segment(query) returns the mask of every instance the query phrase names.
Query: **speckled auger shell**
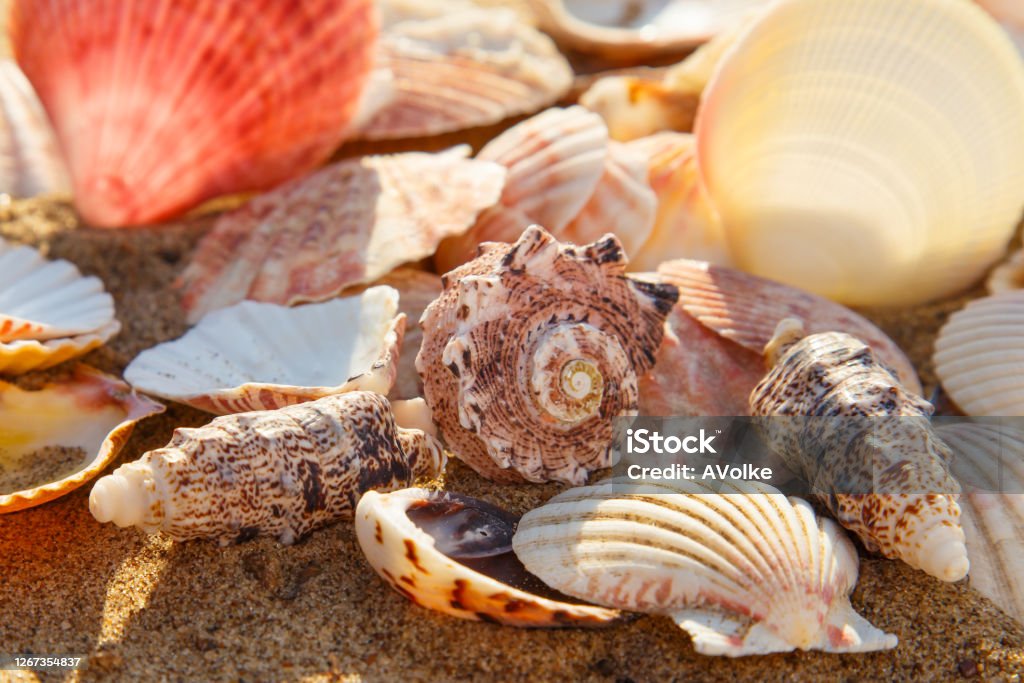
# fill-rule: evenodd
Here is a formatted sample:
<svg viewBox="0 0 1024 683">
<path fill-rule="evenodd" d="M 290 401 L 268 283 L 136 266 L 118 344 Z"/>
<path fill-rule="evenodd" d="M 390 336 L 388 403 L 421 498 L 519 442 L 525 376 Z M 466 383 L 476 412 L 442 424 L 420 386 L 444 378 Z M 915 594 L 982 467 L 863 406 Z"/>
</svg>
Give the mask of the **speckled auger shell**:
<svg viewBox="0 0 1024 683">
<path fill-rule="evenodd" d="M 757 424 L 770 447 L 809 483 L 821 501 L 842 525 L 856 533 L 868 549 L 903 561 L 943 581 L 957 581 L 965 576 L 969 567 L 957 499 L 960 488 L 949 472 L 950 450 L 934 432 L 929 421 L 933 406 L 905 389 L 866 344 L 845 333 L 824 333 L 805 336 L 802 322 L 786 318 L 766 348 L 766 358 L 773 367 L 750 395 L 751 414 L 764 419 Z"/>
<path fill-rule="evenodd" d="M 373 568 L 392 588 L 415 604 L 459 618 L 522 627 L 606 626 L 619 618 L 619 611 L 590 605 L 568 603 L 539 596 L 500 581 L 447 556 L 436 546 L 435 539 L 415 524 L 407 512 L 437 504 L 457 506 L 467 503 L 492 508 L 489 504 L 450 493 L 411 488 L 390 493 L 367 492 L 361 499 L 356 511 L 355 527 L 358 540 L 367 560 Z M 475 529 L 459 529 L 467 534 L 478 533 Z"/>
<path fill-rule="evenodd" d="M 444 467 L 444 456 L 438 443 L 421 431 L 396 427 L 389 402 L 382 396 L 368 392 L 351 392 L 272 411 L 251 412 L 219 417 L 200 429 L 178 429 L 168 446 L 147 453 L 98 481 L 90 494 L 89 509 L 100 522 L 112 521 L 119 526 L 137 526 L 149 532 L 162 531 L 174 539 L 217 538 L 224 544 L 270 534 L 287 545 L 316 528 L 344 517 L 351 517 L 361 494 L 370 489 L 395 489 L 409 486 L 417 477 L 435 477 Z"/>
<path fill-rule="evenodd" d="M 815 649 L 833 652 L 860 652 L 892 648 L 898 640 L 874 627 L 854 611 L 848 598 L 859 576 L 856 550 L 833 521 L 817 517 L 806 501 L 786 497 L 772 487 L 758 483 L 727 483 L 714 487 L 695 481 L 637 483 L 622 479 L 568 490 L 523 516 L 511 544 L 526 568 L 556 590 L 606 606 L 668 615 L 692 636 L 695 649 L 702 654 L 736 656 Z"/>
<path fill-rule="evenodd" d="M 582 484 L 590 472 L 610 465 L 609 449 L 614 416 L 634 414 L 637 408 L 637 377 L 651 367 L 664 331 L 664 320 L 679 295 L 673 286 L 641 282 L 625 276 L 626 259 L 618 240 L 610 235 L 584 248 L 562 244 L 537 225 L 526 230 L 515 244 L 486 243 L 477 258 L 443 276 L 444 292 L 423 314 L 424 343 L 417 358 L 417 369 L 424 380 L 425 396 L 449 448 L 476 471 L 496 481 L 557 481 Z M 580 394 L 573 398 L 563 392 L 565 386 Z"/>
</svg>

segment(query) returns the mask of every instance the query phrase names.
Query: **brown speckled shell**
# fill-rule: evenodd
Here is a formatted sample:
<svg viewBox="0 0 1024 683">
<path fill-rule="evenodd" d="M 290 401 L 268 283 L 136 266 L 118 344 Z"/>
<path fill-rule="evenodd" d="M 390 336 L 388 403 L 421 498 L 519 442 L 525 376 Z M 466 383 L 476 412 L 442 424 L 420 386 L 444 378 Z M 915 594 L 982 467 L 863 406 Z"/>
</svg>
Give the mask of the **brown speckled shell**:
<svg viewBox="0 0 1024 683">
<path fill-rule="evenodd" d="M 665 317 L 678 297 L 674 286 L 639 282 L 624 275 L 626 260 L 618 240 L 610 235 L 584 248 L 560 244 L 540 227 L 530 227 L 515 244 L 486 244 L 479 257 L 444 276 L 444 293 L 423 314 L 424 341 L 416 365 L 424 380 L 425 396 L 449 448 L 483 476 L 500 481 L 558 481 L 581 484 L 591 471 L 609 466 L 613 416 L 636 413 L 637 404 L 636 377 L 650 368 L 662 337 Z M 586 360 L 601 388 L 587 394 L 586 400 L 598 401 L 578 415 L 546 378 L 565 373 L 574 360 Z"/>
</svg>

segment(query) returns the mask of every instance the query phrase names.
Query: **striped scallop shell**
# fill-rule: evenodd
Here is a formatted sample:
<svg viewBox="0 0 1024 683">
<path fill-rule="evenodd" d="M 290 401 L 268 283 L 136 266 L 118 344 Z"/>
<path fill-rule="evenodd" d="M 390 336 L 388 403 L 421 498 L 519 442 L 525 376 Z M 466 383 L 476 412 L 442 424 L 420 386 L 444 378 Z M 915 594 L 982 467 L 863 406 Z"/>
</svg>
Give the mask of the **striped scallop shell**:
<svg viewBox="0 0 1024 683">
<path fill-rule="evenodd" d="M 668 615 L 693 638 L 695 649 L 702 654 L 735 656 L 814 649 L 832 652 L 859 652 L 894 648 L 898 639 L 875 628 L 854 611 L 848 600 L 859 575 L 856 550 L 837 525 L 816 516 L 806 501 L 788 498 L 769 486 L 751 483 L 723 483 L 719 490 L 694 482 L 636 484 L 622 479 L 567 491 L 523 516 L 513 539 L 513 549 L 528 570 L 559 591 L 606 606 Z"/>
<path fill-rule="evenodd" d="M 10 384 L 0 383 L 0 514 L 26 509 L 63 496 L 92 479 L 114 460 L 131 435 L 135 423 L 149 416 L 163 412 L 163 406 L 137 394 L 122 382 L 85 365 L 78 365 L 71 375 L 34 391 L 26 391 Z"/>
<path fill-rule="evenodd" d="M 29 197 L 48 192 L 66 192 L 70 189 L 67 173 L 53 130 L 31 85 L 15 62 L 0 58 L 0 193 L 16 197 Z"/>
<path fill-rule="evenodd" d="M 398 313 L 399 293 L 390 287 L 374 287 L 357 296 L 291 308 L 279 305 L 247 301 L 209 314 L 181 338 L 144 351 L 126 368 L 125 377 L 137 390 L 220 415 L 256 410 L 269 410 L 345 392 L 359 390 L 387 394 L 395 382 L 405 317 Z"/>
<path fill-rule="evenodd" d="M 966 414 L 974 416 L 1024 416 L 1024 310 L 1024 291 L 1017 290 L 983 298 L 972 302 L 951 317 L 940 331 L 935 344 L 934 360 L 936 372 L 946 393 Z"/>
<path fill-rule="evenodd" d="M 369 564 L 392 588 L 415 604 L 463 619 L 494 622 L 512 626 L 531 627 L 604 626 L 618 618 L 618 611 L 587 605 L 573 604 L 536 594 L 532 588 L 550 593 L 537 579 L 527 574 L 512 552 L 511 541 L 516 517 L 486 502 L 451 493 L 412 488 L 388 493 L 367 492 L 362 497 L 356 510 L 355 528 L 357 538 Z"/>
</svg>

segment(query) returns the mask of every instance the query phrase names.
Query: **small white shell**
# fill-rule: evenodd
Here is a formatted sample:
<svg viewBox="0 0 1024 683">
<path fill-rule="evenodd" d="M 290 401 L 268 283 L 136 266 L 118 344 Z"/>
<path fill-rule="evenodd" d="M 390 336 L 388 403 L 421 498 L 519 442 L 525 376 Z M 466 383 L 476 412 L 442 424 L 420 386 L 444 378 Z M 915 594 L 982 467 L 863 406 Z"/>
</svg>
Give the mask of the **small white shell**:
<svg viewBox="0 0 1024 683">
<path fill-rule="evenodd" d="M 65 260 L 48 261 L 35 249 L 25 246 L 13 246 L 0 239 L 0 343 L 25 339 L 41 341 L 94 332 L 114 321 L 114 299 L 104 291 L 102 282 L 96 277 L 84 277 L 75 265 Z"/>
<path fill-rule="evenodd" d="M 30 84 L 16 63 L 8 59 L 0 59 L 0 194 L 8 194 L 14 197 L 29 197 L 48 192 L 70 192 L 70 184 L 66 168 L 53 131 L 40 102 Z"/>
<path fill-rule="evenodd" d="M 695 481 L 634 485 L 623 479 L 566 491 L 522 518 L 513 540 L 513 548 L 528 570 L 559 591 L 607 606 L 669 615 L 692 636 L 696 650 L 702 654 L 736 656 L 816 649 L 832 652 L 863 652 L 895 647 L 897 638 L 876 629 L 853 610 L 848 597 L 858 578 L 858 559 L 854 547 L 833 521 L 816 517 L 809 504 L 764 485 L 722 483 L 721 492 Z"/>
<path fill-rule="evenodd" d="M 488 561 L 507 553 L 514 560 L 511 550 L 511 533 L 515 523 L 514 516 L 483 502 L 452 494 L 412 488 L 383 494 L 371 490 L 363 495 L 356 510 L 355 526 L 357 538 L 368 562 L 395 590 L 418 605 L 460 618 L 526 627 L 599 626 L 615 621 L 618 611 L 588 605 L 572 604 L 550 599 L 522 590 L 466 564 L 478 560 Z M 442 530 L 445 538 L 439 539 L 414 522 L 409 513 L 415 511 L 429 514 L 433 532 L 443 525 L 457 527 Z M 469 551 L 456 559 L 444 552 L 460 550 Z"/>
<path fill-rule="evenodd" d="M 734 259 L 740 268 L 854 305 L 912 305 L 951 294 L 972 284 L 1001 257 L 1021 215 L 1024 186 L 1024 64 L 1002 29 L 973 3 L 930 0 L 782 0 L 771 5 L 727 52 L 705 92 L 696 126 L 701 173 L 711 199 L 723 221 Z"/>
<path fill-rule="evenodd" d="M 256 410 L 269 410 L 345 392 L 359 390 L 387 394 L 395 380 L 406 316 L 398 314 L 399 294 L 392 287 L 374 287 L 357 296 L 291 308 L 278 305 L 248 301 L 210 313 L 181 338 L 144 351 L 128 366 L 124 377 L 138 390 L 220 415 Z"/>
<path fill-rule="evenodd" d="M 934 360 L 936 372 L 947 394 L 969 416 L 1024 416 L 1024 291 L 1017 290 L 983 298 L 972 302 L 951 317 L 941 330 L 936 341 Z"/>
</svg>

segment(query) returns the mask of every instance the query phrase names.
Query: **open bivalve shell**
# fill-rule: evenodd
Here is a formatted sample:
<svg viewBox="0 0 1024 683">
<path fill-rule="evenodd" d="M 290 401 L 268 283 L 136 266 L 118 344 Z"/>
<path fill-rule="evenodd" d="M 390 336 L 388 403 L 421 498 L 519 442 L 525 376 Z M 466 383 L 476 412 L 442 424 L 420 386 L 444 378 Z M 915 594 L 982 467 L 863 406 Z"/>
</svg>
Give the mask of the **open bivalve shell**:
<svg viewBox="0 0 1024 683">
<path fill-rule="evenodd" d="M 136 422 L 164 411 L 163 406 L 135 393 L 124 383 L 87 366 L 78 365 L 71 376 L 48 385 L 37 391 L 27 391 L 10 384 L 0 383 L 0 513 L 7 513 L 35 506 L 65 495 L 98 475 L 117 455 L 128 439 Z"/>
<path fill-rule="evenodd" d="M 583 247 L 562 244 L 536 225 L 526 230 L 515 244 L 487 243 L 476 259 L 444 275 L 442 296 L 428 307 L 423 317 L 424 342 L 417 359 L 417 368 L 424 381 L 425 396 L 449 448 L 477 472 L 496 481 L 557 481 L 582 484 L 591 471 L 609 466 L 614 417 L 635 414 L 637 407 L 637 378 L 650 368 L 664 331 L 664 320 L 678 296 L 674 286 L 637 281 L 625 275 L 626 257 L 614 235 Z"/>
<path fill-rule="evenodd" d="M 7 194 L 13 197 L 30 197 L 43 193 L 69 191 L 70 185 L 63 159 L 48 119 L 30 84 L 15 62 L 0 58 L 0 194 Z"/>
<path fill-rule="evenodd" d="M 964 488 L 959 502 L 970 561 L 969 583 L 972 587 L 993 601 L 1004 611 L 1024 623 L 1024 530 L 1024 432 L 1009 425 L 978 423 L 942 424 L 935 429 L 954 452 L 951 470 Z"/>
<path fill-rule="evenodd" d="M 858 579 L 858 557 L 852 544 L 833 521 L 816 517 L 809 503 L 786 497 L 770 486 L 752 483 L 724 483 L 718 490 L 697 482 L 636 484 L 622 479 L 566 491 L 523 517 L 512 540 L 514 551 L 526 568 L 556 590 L 609 607 L 668 615 L 692 636 L 695 649 L 702 654 L 736 656 L 815 649 L 833 652 L 861 652 L 894 648 L 898 639 L 875 628 L 853 610 L 848 598 Z"/>
<path fill-rule="evenodd" d="M 247 301 L 209 314 L 180 339 L 159 345 L 141 353 L 127 368 L 124 376 L 137 390 L 220 415 L 256 410 L 269 410 L 349 391 L 364 390 L 387 395 L 396 380 L 405 316 L 398 313 L 399 295 L 393 288 L 382 286 L 369 289 L 361 295 L 292 308 L 278 305 Z"/>
<path fill-rule="evenodd" d="M 371 491 L 363 495 L 356 510 L 356 535 L 367 560 L 377 573 L 399 593 L 418 605 L 460 618 L 523 627 L 603 626 L 618 618 L 618 611 L 595 606 L 567 602 L 549 596 L 554 592 L 525 570 L 512 551 L 512 535 L 518 518 L 493 505 L 458 494 L 414 488 L 383 494 Z"/>
<path fill-rule="evenodd" d="M 447 462 L 440 446 L 428 432 L 400 426 L 389 402 L 377 393 L 355 391 L 270 411 L 260 411 L 221 416 L 201 428 L 176 430 L 166 447 L 154 450 L 100 479 L 90 492 L 89 510 L 99 522 L 112 522 L 121 527 L 136 526 L 149 533 L 162 532 L 176 540 L 211 538 L 226 544 L 265 535 L 288 545 L 315 529 L 353 514 L 360 495 L 371 489 L 397 489 L 411 486 L 418 478 L 437 478 Z M 423 400 L 407 402 L 400 409 L 406 424 L 430 422 Z"/>
<path fill-rule="evenodd" d="M 342 161 L 258 197 L 237 210 L 222 216 L 201 242 L 179 281 L 190 322 L 196 322 L 204 313 L 247 299 L 289 305 L 332 298 L 348 287 L 372 283 L 403 263 L 414 262 L 433 255 L 442 239 L 465 232 L 483 210 L 498 203 L 506 171 L 496 164 L 467 159 L 470 148 L 464 145 L 439 154 L 415 153 L 367 157 Z"/>
<path fill-rule="evenodd" d="M 699 167 L 710 197 L 721 217 L 735 262 L 743 269 L 853 305 L 913 305 L 957 292 L 975 282 L 1002 255 L 1021 216 L 1024 188 L 1024 63 L 1001 28 L 974 3 L 943 0 L 782 0 L 771 5 L 729 50 L 705 91 L 696 126 Z"/>
<path fill-rule="evenodd" d="M 1024 416 L 1024 291 L 1017 290 L 975 300 L 951 317 L 940 331 L 935 344 L 934 360 L 936 373 L 949 397 L 966 413 L 973 416 Z"/>
</svg>

